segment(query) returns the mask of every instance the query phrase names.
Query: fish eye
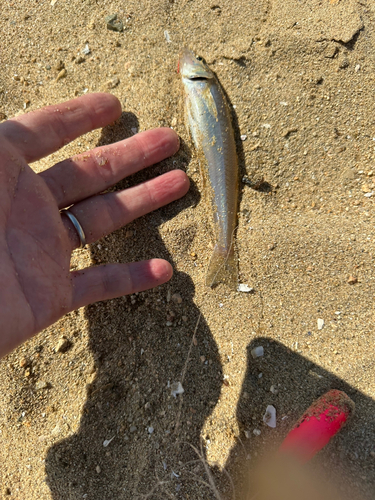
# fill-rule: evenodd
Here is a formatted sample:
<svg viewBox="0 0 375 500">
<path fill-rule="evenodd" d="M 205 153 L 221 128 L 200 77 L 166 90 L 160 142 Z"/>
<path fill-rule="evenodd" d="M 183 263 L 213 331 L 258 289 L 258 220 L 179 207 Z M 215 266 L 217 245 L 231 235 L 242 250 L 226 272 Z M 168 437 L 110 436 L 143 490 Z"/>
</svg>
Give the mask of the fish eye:
<svg viewBox="0 0 375 500">
<path fill-rule="evenodd" d="M 199 61 L 203 61 L 203 57 L 199 56 L 196 56 L 196 59 Z"/>
</svg>

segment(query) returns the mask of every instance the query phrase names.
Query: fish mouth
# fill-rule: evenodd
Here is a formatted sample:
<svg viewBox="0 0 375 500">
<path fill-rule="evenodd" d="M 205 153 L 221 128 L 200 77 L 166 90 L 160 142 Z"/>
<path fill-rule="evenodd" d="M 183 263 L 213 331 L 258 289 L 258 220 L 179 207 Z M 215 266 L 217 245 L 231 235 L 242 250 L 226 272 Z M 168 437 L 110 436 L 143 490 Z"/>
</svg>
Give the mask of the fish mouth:
<svg viewBox="0 0 375 500">
<path fill-rule="evenodd" d="M 178 70 L 182 77 L 191 80 L 198 81 L 202 81 L 214 78 L 213 77 L 213 74 L 206 64 L 203 58 L 195 56 L 194 52 L 184 46 L 180 52 Z"/>
</svg>

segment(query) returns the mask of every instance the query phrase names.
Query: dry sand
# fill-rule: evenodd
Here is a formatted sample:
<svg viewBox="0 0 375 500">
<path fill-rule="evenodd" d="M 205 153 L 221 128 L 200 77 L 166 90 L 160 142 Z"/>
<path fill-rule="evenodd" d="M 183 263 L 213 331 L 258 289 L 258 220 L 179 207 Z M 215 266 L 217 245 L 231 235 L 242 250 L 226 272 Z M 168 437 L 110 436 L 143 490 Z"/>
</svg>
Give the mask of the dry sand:
<svg viewBox="0 0 375 500">
<path fill-rule="evenodd" d="M 120 189 L 173 168 L 185 169 L 193 182 L 187 197 L 140 220 L 73 255 L 72 268 L 108 262 L 125 262 L 157 256 L 169 259 L 176 270 L 171 282 L 157 289 L 91 306 L 70 314 L 2 360 L 0 368 L 0 468 L 3 498 L 22 500 L 133 499 L 155 490 L 147 498 L 213 499 L 215 494 L 202 483 L 208 478 L 190 444 L 203 451 L 222 497 L 231 496 L 223 465 L 236 482 L 242 466 L 250 467 L 268 448 L 275 449 L 296 420 L 314 399 L 332 387 L 345 389 L 356 404 L 356 414 L 344 430 L 313 461 L 324 465 L 329 475 L 337 475 L 344 490 L 351 489 L 366 498 L 375 497 L 374 279 L 375 121 L 374 97 L 375 77 L 375 4 L 369 0 L 215 0 L 152 0 L 128 1 L 57 0 L 52 7 L 50 0 L 2 0 L 1 29 L 0 111 L 5 118 L 92 91 L 107 90 L 120 98 L 124 112 L 120 120 L 108 128 L 85 135 L 34 166 L 37 172 L 68 156 L 157 126 L 171 126 L 182 136 L 182 149 L 172 158 L 119 184 Z M 205 58 L 217 74 L 232 104 L 242 181 L 237 238 L 241 282 L 255 288 L 253 293 L 232 292 L 222 285 L 213 290 L 205 288 L 204 277 L 211 251 L 211 214 L 205 202 L 196 154 L 184 127 L 182 85 L 176 72 L 178 52 L 186 44 Z M 269 403 L 277 408 L 277 429 L 269 429 L 261 420 Z M 125 25 L 122 33 L 107 30 L 105 17 L 116 12 Z M 168 385 L 181 380 L 185 393 L 174 399 Z M 254 360 L 249 351 L 262 344 L 265 355 Z M 70 340 L 66 352 L 56 352 L 61 337 Z M 317 326 L 317 319 L 325 320 L 321 331 Z M 192 337 L 200 315 L 195 343 Z M 81 54 L 87 43 L 91 53 Z M 65 67 L 66 75 L 55 81 Z"/>
</svg>

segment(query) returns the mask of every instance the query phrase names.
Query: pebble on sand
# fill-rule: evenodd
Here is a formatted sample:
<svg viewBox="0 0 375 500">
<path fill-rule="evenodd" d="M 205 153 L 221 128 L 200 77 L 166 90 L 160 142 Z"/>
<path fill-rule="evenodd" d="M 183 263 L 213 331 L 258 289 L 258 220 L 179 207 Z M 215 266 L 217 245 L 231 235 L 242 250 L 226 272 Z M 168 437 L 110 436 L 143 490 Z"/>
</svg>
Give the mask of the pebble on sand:
<svg viewBox="0 0 375 500">
<path fill-rule="evenodd" d="M 37 381 L 35 385 L 35 389 L 38 390 L 46 389 L 48 386 L 47 382 L 43 381 L 44 380 L 41 380 Z"/>
<path fill-rule="evenodd" d="M 324 320 L 319 318 L 318 320 L 317 318 L 317 324 L 318 330 L 322 330 L 324 326 Z"/>
<path fill-rule="evenodd" d="M 176 293 L 174 294 L 173 294 L 171 298 L 174 303 L 181 304 L 182 302 L 182 298 L 180 294 Z"/>
<path fill-rule="evenodd" d="M 63 353 L 67 351 L 71 345 L 71 343 L 66 337 L 62 337 L 58 342 L 54 348 L 55 352 L 58 352 Z"/>
<path fill-rule="evenodd" d="M 264 355 L 264 350 L 263 346 L 258 346 L 251 350 L 251 354 L 254 359 L 258 357 L 260 357 Z"/>
<path fill-rule="evenodd" d="M 105 88 L 108 89 L 112 89 L 116 87 L 120 82 L 119 78 L 117 77 L 115 77 L 107 81 L 104 85 Z"/>
<path fill-rule="evenodd" d="M 181 382 L 176 382 L 171 384 L 171 392 L 172 396 L 177 397 L 177 395 L 185 393 L 182 385 Z"/>
<path fill-rule="evenodd" d="M 123 23 L 121 20 L 117 19 L 117 14 L 112 14 L 105 17 L 105 21 L 107 26 L 107 29 L 118 32 L 122 32 L 123 30 Z"/>
<path fill-rule="evenodd" d="M 351 275 L 348 279 L 348 284 L 352 285 L 358 283 L 358 278 L 355 276 Z"/>
</svg>

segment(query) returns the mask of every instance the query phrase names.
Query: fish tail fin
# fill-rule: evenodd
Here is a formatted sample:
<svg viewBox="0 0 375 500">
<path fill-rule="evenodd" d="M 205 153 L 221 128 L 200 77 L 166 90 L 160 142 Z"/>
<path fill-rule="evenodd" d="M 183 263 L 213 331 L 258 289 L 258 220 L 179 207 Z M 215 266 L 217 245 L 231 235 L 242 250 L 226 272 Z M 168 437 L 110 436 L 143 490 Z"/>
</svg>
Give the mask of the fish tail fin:
<svg viewBox="0 0 375 500">
<path fill-rule="evenodd" d="M 216 244 L 210 260 L 206 277 L 206 285 L 212 287 L 220 283 L 224 283 L 228 285 L 233 289 L 237 290 L 238 280 L 237 260 L 236 259 L 233 245 L 231 245 L 229 249 Z"/>
</svg>

